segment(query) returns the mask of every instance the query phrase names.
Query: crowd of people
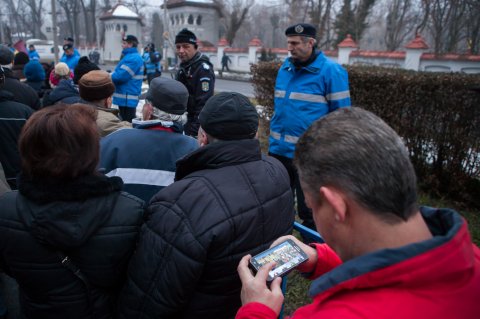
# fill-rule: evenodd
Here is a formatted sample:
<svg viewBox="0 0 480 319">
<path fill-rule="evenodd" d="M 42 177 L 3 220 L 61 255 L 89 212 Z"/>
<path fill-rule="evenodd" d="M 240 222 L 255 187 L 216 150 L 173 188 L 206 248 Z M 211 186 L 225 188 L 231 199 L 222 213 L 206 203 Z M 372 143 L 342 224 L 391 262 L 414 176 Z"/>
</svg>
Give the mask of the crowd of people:
<svg viewBox="0 0 480 319">
<path fill-rule="evenodd" d="M 471 242 L 465 221 L 454 210 L 419 207 L 417 202 L 416 177 L 402 138 L 377 116 L 351 104 L 347 70 L 317 50 L 315 26 L 299 22 L 285 30 L 290 57 L 281 65 L 275 84 L 275 112 L 271 120 L 268 155 L 262 153 L 258 138 L 259 114 L 248 98 L 236 92 L 215 93 L 215 75 L 212 63 L 200 51 L 195 33 L 185 28 L 175 36 L 175 50 L 181 64 L 174 80 L 161 75 L 161 57 L 152 43 L 146 46 L 142 56 L 138 51 L 139 40 L 133 35 L 123 36 L 121 59 L 112 73 L 101 70 L 96 63 L 78 53 L 71 38 L 65 39 L 61 61 L 45 71 L 33 46 L 17 54 L 0 44 L 0 271 L 13 278 L 18 286 L 17 300 L 21 318 L 200 318 L 239 319 L 278 318 L 284 300 L 280 276 L 267 285 L 267 276 L 275 269 L 275 262 L 267 263 L 255 274 L 249 266 L 250 258 L 290 238 L 310 257 L 296 269 L 313 281 L 309 293 L 314 302 L 297 309 L 292 318 L 416 318 L 421 310 L 421 318 L 477 318 L 480 311 L 480 249 Z M 326 243 L 311 243 L 291 235 L 296 212 L 305 226 L 319 231 Z M 0 290 L 0 319 L 8 318 L 4 290 Z M 136 115 L 139 101 L 144 100 L 141 115 Z M 148 81 L 148 90 L 142 95 L 142 81 Z M 228 67 L 228 56 L 223 56 L 221 68 Z"/>
</svg>

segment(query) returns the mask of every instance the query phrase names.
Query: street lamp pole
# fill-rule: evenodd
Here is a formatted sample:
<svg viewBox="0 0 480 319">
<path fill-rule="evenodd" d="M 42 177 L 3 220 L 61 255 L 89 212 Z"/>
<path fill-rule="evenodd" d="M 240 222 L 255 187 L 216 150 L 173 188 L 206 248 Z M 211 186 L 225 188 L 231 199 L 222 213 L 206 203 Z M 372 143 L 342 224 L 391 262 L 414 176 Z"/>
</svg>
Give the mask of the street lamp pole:
<svg viewBox="0 0 480 319">
<path fill-rule="evenodd" d="M 56 4 L 56 0 L 51 0 L 52 17 L 53 33 L 54 54 L 54 63 L 57 64 L 59 60 L 58 40 L 57 33 Z"/>
</svg>

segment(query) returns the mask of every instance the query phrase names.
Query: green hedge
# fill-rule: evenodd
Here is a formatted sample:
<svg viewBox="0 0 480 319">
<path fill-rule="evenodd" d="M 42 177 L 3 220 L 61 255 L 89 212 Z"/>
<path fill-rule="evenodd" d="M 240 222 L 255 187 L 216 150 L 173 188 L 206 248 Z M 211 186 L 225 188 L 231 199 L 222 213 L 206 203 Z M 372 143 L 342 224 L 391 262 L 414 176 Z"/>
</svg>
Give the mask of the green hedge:
<svg viewBox="0 0 480 319">
<path fill-rule="evenodd" d="M 419 179 L 420 187 L 431 194 L 443 196 L 480 206 L 480 122 L 480 93 L 471 89 L 480 86 L 480 75 L 471 75 L 456 73 L 441 73 L 419 72 L 385 68 L 349 66 L 347 68 L 349 75 L 352 104 L 369 110 L 381 117 L 403 137 L 408 148 Z M 264 113 L 269 118 L 273 112 L 273 97 L 275 78 L 280 64 L 263 62 L 251 67 L 252 76 L 257 102 L 265 107 Z"/>
</svg>

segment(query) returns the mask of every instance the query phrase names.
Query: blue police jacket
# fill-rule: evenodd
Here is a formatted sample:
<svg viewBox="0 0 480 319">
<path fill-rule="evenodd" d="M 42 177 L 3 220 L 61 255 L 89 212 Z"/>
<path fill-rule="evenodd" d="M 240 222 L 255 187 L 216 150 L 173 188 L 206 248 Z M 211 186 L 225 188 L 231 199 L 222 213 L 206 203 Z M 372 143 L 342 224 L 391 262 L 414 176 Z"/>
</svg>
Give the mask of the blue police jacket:
<svg viewBox="0 0 480 319">
<path fill-rule="evenodd" d="M 144 52 L 142 57 L 145 64 L 146 71 L 146 75 L 147 74 L 155 73 L 156 71 L 160 71 L 160 65 L 159 61 L 161 60 L 161 56 L 159 52 L 157 51 L 153 51 L 155 52 Z M 152 54 L 157 62 L 152 62 L 151 57 Z"/>
<path fill-rule="evenodd" d="M 28 53 L 29 59 L 32 60 L 40 60 L 40 57 L 37 51 L 35 50 L 29 50 Z"/>
<path fill-rule="evenodd" d="M 113 95 L 113 103 L 119 106 L 136 107 L 138 103 L 142 85 L 144 68 L 142 58 L 135 47 L 123 49 L 122 53 L 123 57 L 116 67 L 114 71 L 111 75 L 111 79 L 115 85 L 116 89 Z"/>
<path fill-rule="evenodd" d="M 64 55 L 60 60 L 60 62 L 63 62 L 67 64 L 71 72 L 74 72 L 74 70 L 77 65 L 80 58 L 81 57 L 74 54 L 69 56 L 68 55 Z"/>
<path fill-rule="evenodd" d="M 296 144 L 299 138 L 315 120 L 341 107 L 349 107 L 351 103 L 349 90 L 348 75 L 345 69 L 337 63 L 326 57 L 322 52 L 318 52 L 315 60 L 309 65 L 296 69 L 290 59 L 286 59 L 280 68 L 276 80 L 274 105 L 275 111 L 270 123 L 269 152 L 289 158 L 293 158 Z"/>
</svg>

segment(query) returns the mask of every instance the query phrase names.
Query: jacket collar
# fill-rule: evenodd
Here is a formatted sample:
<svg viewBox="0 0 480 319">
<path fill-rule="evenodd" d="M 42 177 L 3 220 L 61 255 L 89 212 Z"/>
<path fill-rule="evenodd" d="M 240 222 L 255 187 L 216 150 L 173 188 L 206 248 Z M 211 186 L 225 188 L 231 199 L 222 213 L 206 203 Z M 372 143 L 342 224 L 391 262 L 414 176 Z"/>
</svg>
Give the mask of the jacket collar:
<svg viewBox="0 0 480 319">
<path fill-rule="evenodd" d="M 126 48 L 122 50 L 122 54 L 125 55 L 132 53 L 138 53 L 138 51 L 136 47 L 132 47 L 130 48 Z"/>
<path fill-rule="evenodd" d="M 434 237 L 428 240 L 394 249 L 385 249 L 352 259 L 340 265 L 313 281 L 309 291 L 309 295 L 323 300 L 340 291 L 377 288 L 387 286 L 402 286 L 406 289 L 417 286 L 428 285 L 433 282 L 442 281 L 446 278 L 458 279 L 458 275 L 465 269 L 474 267 L 474 261 L 472 244 L 468 232 L 466 223 L 455 211 L 448 209 L 435 209 L 427 207 L 421 207 L 421 213 Z"/>
<path fill-rule="evenodd" d="M 57 201 L 76 201 L 109 194 L 122 189 L 123 183 L 122 179 L 118 177 L 109 177 L 102 175 L 93 175 L 81 177 L 71 181 L 64 181 L 51 178 L 32 179 L 20 173 L 17 180 L 19 191 L 22 195 L 37 203 L 45 203 Z"/>
<path fill-rule="evenodd" d="M 158 119 L 146 120 L 142 120 L 139 118 L 134 118 L 132 121 L 132 127 L 136 129 L 154 129 L 160 127 L 166 128 L 171 130 L 176 133 L 182 133 L 183 131 L 183 127 L 184 126 L 179 123 L 171 121 L 163 121 Z"/>
<path fill-rule="evenodd" d="M 180 64 L 180 67 L 184 69 L 186 69 L 190 67 L 198 62 L 203 62 L 210 63 L 209 59 L 199 51 L 197 51 L 195 55 L 188 61 Z"/>
<path fill-rule="evenodd" d="M 316 58 L 309 64 L 300 68 L 301 69 L 296 69 L 296 67 L 292 61 L 291 62 L 291 58 L 286 59 L 284 64 L 283 64 L 282 68 L 287 70 L 288 71 L 292 72 L 304 70 L 309 72 L 312 73 L 319 73 L 326 59 L 326 57 L 322 51 L 315 51 L 314 55 L 315 54 Z"/>
<path fill-rule="evenodd" d="M 181 179 L 194 172 L 205 169 L 216 169 L 239 164 L 247 162 L 256 161 L 261 159 L 261 153 L 259 141 L 255 139 L 242 139 L 244 140 L 228 141 L 222 141 L 204 146 L 189 154 L 177 161 L 176 166 L 175 182 Z"/>
</svg>

